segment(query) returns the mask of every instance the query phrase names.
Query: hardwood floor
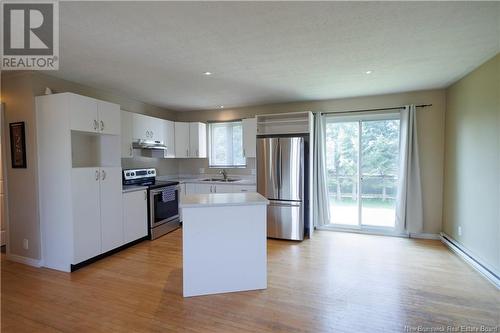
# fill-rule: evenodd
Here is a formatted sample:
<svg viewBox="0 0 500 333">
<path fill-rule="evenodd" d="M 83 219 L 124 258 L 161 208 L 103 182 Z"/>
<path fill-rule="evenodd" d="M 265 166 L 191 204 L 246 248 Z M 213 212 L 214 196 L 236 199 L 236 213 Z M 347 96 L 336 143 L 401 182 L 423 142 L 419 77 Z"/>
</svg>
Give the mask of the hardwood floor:
<svg viewBox="0 0 500 333">
<path fill-rule="evenodd" d="M 298 243 L 274 240 L 268 240 L 268 290 L 195 297 L 184 299 L 182 295 L 182 278 L 181 229 L 152 242 L 146 241 L 71 274 L 45 269 L 39 269 L 7 261 L 2 253 L 1 282 L 1 332 L 295 332 L 405 332 L 405 325 L 431 327 L 467 325 L 472 326 L 498 326 L 500 314 L 500 292 L 437 241 L 408 239 L 322 231 L 316 233 L 313 239 Z"/>
</svg>

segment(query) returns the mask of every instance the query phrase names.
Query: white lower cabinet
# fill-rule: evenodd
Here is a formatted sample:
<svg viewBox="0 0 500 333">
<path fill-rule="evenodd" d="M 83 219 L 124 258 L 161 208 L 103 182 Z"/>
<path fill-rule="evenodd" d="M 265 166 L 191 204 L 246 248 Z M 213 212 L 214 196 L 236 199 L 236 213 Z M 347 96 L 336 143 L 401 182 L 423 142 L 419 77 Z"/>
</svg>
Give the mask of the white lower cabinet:
<svg viewBox="0 0 500 333">
<path fill-rule="evenodd" d="M 73 243 L 73 264 L 81 262 L 96 256 L 101 253 L 101 230 L 100 209 L 99 186 L 99 168 L 73 168 L 71 173 L 72 181 L 72 191 Z"/>
<path fill-rule="evenodd" d="M 113 167 L 109 168 L 73 168 L 71 175 L 72 181 L 73 227 L 73 264 L 79 263 L 120 246 L 123 244 L 122 210 L 121 191 L 121 168 Z"/>
<path fill-rule="evenodd" d="M 185 183 L 185 193 L 189 195 L 190 194 L 197 194 L 220 193 L 229 193 L 250 192 L 256 192 L 256 185 L 244 185 L 222 184 L 217 184 L 195 183 Z"/>
<path fill-rule="evenodd" d="M 189 195 L 198 193 L 196 188 L 197 184 L 193 183 L 186 183 L 185 186 L 185 191 L 186 195 Z"/>
<path fill-rule="evenodd" d="M 123 193 L 123 221 L 124 243 L 128 243 L 143 237 L 147 236 L 148 232 L 147 211 L 147 190 L 142 190 L 140 191 L 136 191 Z"/>
<path fill-rule="evenodd" d="M 113 167 L 100 167 L 100 208 L 101 230 L 101 237 L 102 241 L 101 248 L 101 252 L 107 252 L 124 244 L 122 210 L 122 183 L 121 168 Z"/>
<path fill-rule="evenodd" d="M 214 185 L 210 184 L 195 184 L 195 193 L 200 194 L 214 193 L 213 190 Z"/>
<path fill-rule="evenodd" d="M 256 186 L 254 185 L 233 185 L 233 191 L 234 193 L 243 192 L 256 192 Z"/>
<path fill-rule="evenodd" d="M 123 245 L 122 209 L 121 188 L 121 167 L 107 167 L 94 168 L 72 168 L 72 175 L 73 238 L 73 264 L 76 264 Z"/>
<path fill-rule="evenodd" d="M 215 184 L 213 189 L 214 193 L 233 193 L 234 189 L 234 185 L 219 184 Z"/>
</svg>

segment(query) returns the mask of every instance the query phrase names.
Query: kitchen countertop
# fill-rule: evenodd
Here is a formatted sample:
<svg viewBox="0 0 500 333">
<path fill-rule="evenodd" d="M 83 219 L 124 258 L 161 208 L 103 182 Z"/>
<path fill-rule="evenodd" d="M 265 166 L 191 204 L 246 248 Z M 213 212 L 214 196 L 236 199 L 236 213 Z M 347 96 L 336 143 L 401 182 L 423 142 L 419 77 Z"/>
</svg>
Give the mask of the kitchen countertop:
<svg viewBox="0 0 500 333">
<path fill-rule="evenodd" d="M 122 188 L 122 193 L 125 193 L 137 191 L 147 190 L 148 187 L 146 186 L 128 185 L 124 185 Z"/>
<path fill-rule="evenodd" d="M 227 176 L 230 178 L 237 178 L 240 180 L 230 182 L 218 181 L 204 181 L 204 179 L 211 178 L 221 178 L 214 175 L 206 175 L 202 176 L 198 175 L 199 176 L 188 177 L 190 176 L 181 176 L 177 177 L 173 176 L 159 176 L 156 178 L 160 180 L 177 181 L 183 183 L 209 184 L 213 184 L 236 185 L 256 185 L 256 181 L 254 177 L 250 178 L 248 176 L 244 178 L 239 176 Z"/>
<path fill-rule="evenodd" d="M 221 193 L 199 194 L 188 195 L 182 198 L 180 204 L 180 208 L 212 207 L 231 206 L 268 205 L 268 200 L 258 193 L 249 192 L 247 193 Z"/>
</svg>

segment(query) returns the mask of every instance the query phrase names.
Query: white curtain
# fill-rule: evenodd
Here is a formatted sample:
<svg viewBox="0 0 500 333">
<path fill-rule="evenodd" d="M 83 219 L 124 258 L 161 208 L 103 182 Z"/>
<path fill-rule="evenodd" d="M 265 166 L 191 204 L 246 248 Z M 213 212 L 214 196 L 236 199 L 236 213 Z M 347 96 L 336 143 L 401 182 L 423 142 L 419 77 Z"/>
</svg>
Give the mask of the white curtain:
<svg viewBox="0 0 500 333">
<path fill-rule="evenodd" d="M 418 145 L 416 110 L 415 105 L 408 105 L 401 111 L 400 132 L 400 147 L 399 182 L 396 206 L 396 228 L 398 232 L 410 234 L 411 233 L 418 233 L 423 231 L 423 218 L 422 197 Z"/>
<path fill-rule="evenodd" d="M 321 115 L 321 113 L 316 113 L 314 118 L 315 122 L 314 126 L 313 155 L 313 219 L 314 227 L 318 227 L 329 223 L 330 219 L 330 215 L 328 195 L 327 185 L 326 164 L 326 123 L 325 116 Z"/>
</svg>

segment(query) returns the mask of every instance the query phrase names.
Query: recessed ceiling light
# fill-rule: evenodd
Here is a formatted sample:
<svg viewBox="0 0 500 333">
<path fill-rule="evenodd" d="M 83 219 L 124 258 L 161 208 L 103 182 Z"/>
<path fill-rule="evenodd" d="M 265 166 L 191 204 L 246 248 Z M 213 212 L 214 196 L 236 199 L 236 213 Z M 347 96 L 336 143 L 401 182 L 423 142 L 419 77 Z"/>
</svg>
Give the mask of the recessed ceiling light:
<svg viewBox="0 0 500 333">
<path fill-rule="evenodd" d="M 366 74 L 372 74 L 373 72 L 373 70 L 369 70 L 364 73 Z"/>
<path fill-rule="evenodd" d="M 207 71 L 203 73 L 204 75 L 209 76 L 213 74 L 212 72 L 208 71 Z"/>
</svg>

